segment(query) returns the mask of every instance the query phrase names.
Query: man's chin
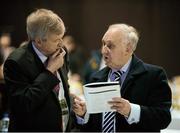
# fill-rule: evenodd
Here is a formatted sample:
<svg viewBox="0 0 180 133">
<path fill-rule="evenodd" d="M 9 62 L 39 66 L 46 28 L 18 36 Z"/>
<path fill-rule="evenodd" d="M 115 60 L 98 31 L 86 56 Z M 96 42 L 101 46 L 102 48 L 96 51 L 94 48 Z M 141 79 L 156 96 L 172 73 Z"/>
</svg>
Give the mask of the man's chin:
<svg viewBox="0 0 180 133">
<path fill-rule="evenodd" d="M 112 63 L 108 62 L 106 62 L 105 65 L 112 69 L 115 69 L 115 67 Z"/>
<path fill-rule="evenodd" d="M 49 51 L 48 56 L 52 56 L 56 51 L 54 52 L 50 52 Z"/>
</svg>

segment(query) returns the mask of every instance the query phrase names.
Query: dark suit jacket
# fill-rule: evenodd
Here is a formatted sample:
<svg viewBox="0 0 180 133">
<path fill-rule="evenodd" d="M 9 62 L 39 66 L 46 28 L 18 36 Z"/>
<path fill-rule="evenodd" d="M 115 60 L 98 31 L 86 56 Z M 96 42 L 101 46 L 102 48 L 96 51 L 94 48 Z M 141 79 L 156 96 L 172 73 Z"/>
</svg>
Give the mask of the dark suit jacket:
<svg viewBox="0 0 180 133">
<path fill-rule="evenodd" d="M 125 80 L 121 89 L 121 96 L 126 99 L 130 101 L 132 103 L 139 104 L 141 109 L 140 115 L 140 119 L 139 123 L 129 125 L 124 117 L 118 113 L 116 113 L 116 130 L 117 132 L 130 131 L 160 131 L 160 129 L 166 128 L 170 122 L 171 120 L 170 110 L 171 104 L 171 91 L 169 85 L 168 87 L 167 79 L 166 75 L 163 69 L 159 67 L 143 63 L 142 61 L 133 55 L 132 61 L 131 63 L 129 72 Z M 90 132 L 97 131 L 101 131 L 102 125 L 102 115 L 101 113 L 99 114 L 91 114 L 88 123 L 83 126 L 81 126 L 80 125 L 81 131 L 92 131 Z M 110 69 L 107 67 L 93 75 L 91 79 L 91 82 L 96 82 L 107 81 L 108 75 Z M 99 105 L 94 105 L 97 106 Z"/>
<path fill-rule="evenodd" d="M 4 68 L 4 74 L 6 83 L 8 86 L 9 91 L 10 111 L 10 125 L 9 130 L 12 131 L 62 131 L 61 124 L 62 126 L 61 117 L 61 110 L 58 98 L 53 91 L 53 88 L 60 82 L 56 76 L 49 71 L 45 69 L 44 65 L 39 58 L 33 49 L 30 41 L 29 44 L 15 50 L 8 58 L 5 63 Z M 66 60 L 64 66 L 59 70 L 62 80 L 64 88 L 65 93 L 65 97 L 67 101 L 70 110 L 70 103 L 68 86 L 67 79 L 67 74 L 68 70 L 66 64 Z M 67 132 L 70 128 L 68 124 Z"/>
</svg>

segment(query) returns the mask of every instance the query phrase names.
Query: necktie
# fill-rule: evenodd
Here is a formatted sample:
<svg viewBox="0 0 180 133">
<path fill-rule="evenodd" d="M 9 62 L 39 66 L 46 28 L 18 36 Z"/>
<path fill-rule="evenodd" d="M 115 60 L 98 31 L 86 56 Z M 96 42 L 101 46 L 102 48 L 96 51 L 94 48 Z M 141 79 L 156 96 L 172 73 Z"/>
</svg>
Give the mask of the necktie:
<svg viewBox="0 0 180 133">
<path fill-rule="evenodd" d="M 114 77 L 114 81 L 119 81 L 119 82 L 121 86 L 121 80 L 122 72 L 120 71 L 116 71 L 113 73 Z"/>
<path fill-rule="evenodd" d="M 66 129 L 66 128 L 68 124 L 69 117 L 69 113 L 68 106 L 66 100 L 64 96 L 64 91 L 62 87 L 60 93 L 59 94 L 60 87 L 59 83 L 54 87 L 53 91 L 55 92 L 56 96 L 58 96 L 59 101 L 61 109 L 62 117 L 61 125 L 60 125 L 64 133 Z M 58 71 L 55 71 L 54 74 L 59 80 L 60 78 L 60 74 L 59 76 Z M 48 59 L 49 59 L 48 57 L 47 59 L 44 63 L 45 68 L 46 67 L 48 63 Z"/>
<path fill-rule="evenodd" d="M 108 132 L 114 132 L 114 122 L 115 112 L 105 112 L 103 122 L 102 132 L 106 133 L 106 132 L 110 133 Z M 121 78 L 122 72 L 120 71 L 115 71 L 112 75 L 113 77 L 111 78 L 115 81 L 119 81 L 121 85 Z"/>
<path fill-rule="evenodd" d="M 54 90 L 58 95 L 60 87 L 59 83 L 54 87 Z M 57 75 L 57 71 L 53 74 L 58 78 Z"/>
<path fill-rule="evenodd" d="M 54 90 L 57 95 L 58 93 L 60 88 L 59 83 L 54 87 L 53 91 Z M 47 58 L 44 63 L 45 68 L 48 64 L 48 62 L 49 58 Z M 57 71 L 53 74 L 58 78 L 57 75 Z"/>
<path fill-rule="evenodd" d="M 44 62 L 44 66 L 47 67 L 49 59 L 49 56 Z"/>
</svg>

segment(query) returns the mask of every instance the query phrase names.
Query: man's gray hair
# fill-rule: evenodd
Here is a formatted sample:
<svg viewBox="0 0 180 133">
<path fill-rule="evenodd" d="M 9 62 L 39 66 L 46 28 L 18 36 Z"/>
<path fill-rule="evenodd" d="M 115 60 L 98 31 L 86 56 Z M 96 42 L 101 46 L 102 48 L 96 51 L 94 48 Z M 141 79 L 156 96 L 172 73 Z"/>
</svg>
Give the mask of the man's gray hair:
<svg viewBox="0 0 180 133">
<path fill-rule="evenodd" d="M 34 40 L 36 37 L 40 37 L 43 40 L 45 40 L 48 33 L 51 32 L 51 33 L 64 34 L 65 30 L 65 27 L 63 22 L 59 16 L 52 11 L 51 10 L 43 9 L 39 9 L 33 12 L 27 17 L 27 21 L 26 22 L 27 24 L 26 28 L 28 36 L 30 40 Z"/>
<path fill-rule="evenodd" d="M 126 39 L 125 40 L 127 44 L 128 44 L 128 43 L 132 45 L 133 51 L 135 51 L 139 38 L 139 35 L 136 29 L 133 27 L 126 24 L 113 24 L 109 26 L 109 29 L 114 28 L 116 28 L 118 31 L 118 29 L 124 32 L 126 36 Z"/>
</svg>

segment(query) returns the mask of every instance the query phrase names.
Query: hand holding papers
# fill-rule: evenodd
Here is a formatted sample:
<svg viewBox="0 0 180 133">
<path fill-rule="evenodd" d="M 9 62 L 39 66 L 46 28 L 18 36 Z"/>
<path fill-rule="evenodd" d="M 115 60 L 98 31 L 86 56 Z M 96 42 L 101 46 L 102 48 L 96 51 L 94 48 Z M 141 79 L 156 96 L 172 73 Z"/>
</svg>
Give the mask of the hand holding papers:
<svg viewBox="0 0 180 133">
<path fill-rule="evenodd" d="M 84 92 L 86 103 L 87 113 L 100 113 L 110 111 L 115 111 L 111 109 L 109 103 L 108 105 L 108 101 L 112 100 L 113 97 L 120 97 L 120 87 L 119 82 L 95 82 L 97 83 L 93 83 L 87 84 L 83 86 L 84 90 Z"/>
</svg>

